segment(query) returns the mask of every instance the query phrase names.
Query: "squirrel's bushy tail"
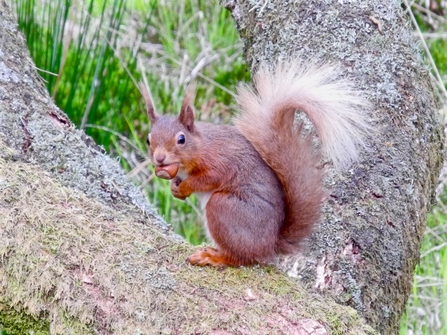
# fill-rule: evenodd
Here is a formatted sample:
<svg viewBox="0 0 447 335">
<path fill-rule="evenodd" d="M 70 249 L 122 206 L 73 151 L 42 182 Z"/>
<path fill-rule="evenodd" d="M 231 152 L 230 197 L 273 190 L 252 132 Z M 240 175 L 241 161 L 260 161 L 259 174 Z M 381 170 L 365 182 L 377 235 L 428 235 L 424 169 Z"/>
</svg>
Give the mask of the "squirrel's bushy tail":
<svg viewBox="0 0 447 335">
<path fill-rule="evenodd" d="M 320 157 L 312 144 L 312 136 L 301 136 L 302 125 L 293 126 L 296 110 L 304 112 L 315 127 L 321 143 L 322 152 L 330 158 L 336 168 L 344 167 L 357 158 L 359 147 L 363 146 L 363 137 L 365 130 L 369 128 L 363 112 L 367 108 L 367 103 L 347 80 L 340 79 L 339 69 L 326 65 L 321 66 L 296 64 L 279 64 L 274 70 L 261 69 L 254 77 L 254 89 L 246 85 L 239 87 L 237 100 L 241 110 L 234 123 L 244 136 L 248 138 L 269 166 L 275 171 L 285 191 L 286 203 L 286 219 L 281 231 L 278 243 L 278 252 L 285 253 L 291 252 L 302 238 L 309 234 L 314 223 L 319 220 L 321 203 L 324 195 L 322 188 L 323 169 L 317 167 Z"/>
</svg>

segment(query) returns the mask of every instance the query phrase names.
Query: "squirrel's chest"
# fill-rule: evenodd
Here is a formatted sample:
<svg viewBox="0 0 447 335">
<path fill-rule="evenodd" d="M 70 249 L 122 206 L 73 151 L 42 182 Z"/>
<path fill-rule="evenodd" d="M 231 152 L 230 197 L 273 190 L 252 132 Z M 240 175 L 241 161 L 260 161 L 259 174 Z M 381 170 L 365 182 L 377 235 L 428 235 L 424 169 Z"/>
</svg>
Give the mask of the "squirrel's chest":
<svg viewBox="0 0 447 335">
<path fill-rule="evenodd" d="M 211 196 L 214 192 L 210 191 L 211 192 L 194 192 L 195 195 L 200 203 L 200 206 L 203 213 L 202 214 L 203 225 L 205 232 L 206 235 L 209 241 L 213 241 L 212 237 L 208 229 L 208 227 L 206 217 L 206 206 Z M 188 176 L 187 172 L 185 170 L 181 169 L 180 169 L 177 175 L 181 180 L 185 180 Z"/>
<path fill-rule="evenodd" d="M 210 192 L 194 192 L 195 197 L 196 196 L 200 203 L 201 210 L 205 212 L 206 206 L 213 192 L 212 191 Z M 181 180 L 185 180 L 188 176 L 187 172 L 185 170 L 181 169 L 180 169 L 177 175 Z"/>
<path fill-rule="evenodd" d="M 193 194 L 195 194 L 200 203 L 202 211 L 205 211 L 206 206 L 210 198 L 213 193 L 214 192 L 196 192 Z"/>
</svg>

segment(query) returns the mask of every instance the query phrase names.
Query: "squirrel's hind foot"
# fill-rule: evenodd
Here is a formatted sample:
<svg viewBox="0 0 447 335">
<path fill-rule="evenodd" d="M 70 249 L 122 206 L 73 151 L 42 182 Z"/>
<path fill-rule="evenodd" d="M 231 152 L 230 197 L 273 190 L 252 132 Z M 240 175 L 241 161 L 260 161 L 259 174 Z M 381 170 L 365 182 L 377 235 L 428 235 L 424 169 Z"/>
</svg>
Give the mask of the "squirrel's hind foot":
<svg viewBox="0 0 447 335">
<path fill-rule="evenodd" d="M 210 247 L 206 247 L 198 250 L 194 254 L 187 258 L 187 260 L 190 264 L 200 266 L 208 266 L 206 265 L 222 268 L 229 266 L 238 266 L 241 264 L 237 264 L 233 261 L 221 253 L 218 249 Z"/>
</svg>

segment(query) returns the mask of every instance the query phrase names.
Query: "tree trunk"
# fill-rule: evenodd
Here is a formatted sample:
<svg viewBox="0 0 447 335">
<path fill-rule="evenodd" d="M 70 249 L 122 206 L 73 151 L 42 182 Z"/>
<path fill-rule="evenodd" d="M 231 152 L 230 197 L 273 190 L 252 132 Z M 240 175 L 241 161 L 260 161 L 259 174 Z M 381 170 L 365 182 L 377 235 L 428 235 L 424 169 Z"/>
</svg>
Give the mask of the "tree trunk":
<svg viewBox="0 0 447 335">
<path fill-rule="evenodd" d="M 437 107 L 430 78 L 413 40 L 399 2 L 386 0 L 358 1 L 262 1 L 256 2 L 232 0 L 222 2 L 231 11 L 245 44 L 245 57 L 253 70 L 261 62 L 274 63 L 277 59 L 301 58 L 307 61 L 326 61 L 341 65 L 345 70 L 346 76 L 352 79 L 374 105 L 371 115 L 371 123 L 374 129 L 360 163 L 341 175 L 331 170 L 326 180 L 328 198 L 324 207 L 324 218 L 301 254 L 284 260 L 280 266 L 290 274 L 299 278 L 318 291 L 328 292 L 339 302 L 353 307 L 363 315 L 369 323 L 383 334 L 396 334 L 401 316 L 411 289 L 414 268 L 419 258 L 420 243 L 423 237 L 427 212 L 430 207 L 442 162 L 443 132 L 438 119 Z"/>
<path fill-rule="evenodd" d="M 4 1 L 0 0 L 0 322 L 9 334 L 40 333 L 160 334 L 164 333 L 191 334 L 376 334 L 350 307 L 335 304 L 331 298 L 308 292 L 271 267 L 218 270 L 192 267 L 183 262 L 193 249 L 173 234 L 126 177 L 115 160 L 109 158 L 83 133 L 75 129 L 66 116 L 53 104 L 29 57 L 24 39 Z M 267 0 L 253 10 L 233 1 L 231 5 L 242 36 L 247 39 L 247 58 L 254 67 L 256 60 L 273 60 L 281 54 L 300 56 L 314 54 L 312 58 L 321 59 L 323 54 L 342 63 L 349 74 L 376 104 L 372 120 L 378 131 L 371 139 L 371 148 L 361 164 L 342 176 L 331 173 L 326 182 L 331 195 L 325 207 L 326 216 L 301 259 L 287 259 L 282 266 L 304 279 L 344 298 L 343 303 L 351 304 L 384 333 L 391 333 L 395 328 L 407 296 L 427 209 L 440 164 L 441 131 L 436 119 L 428 77 L 414 47 L 403 44 L 411 38 L 398 20 L 400 12 L 398 4 L 377 6 L 381 12 L 367 11 L 370 5 L 353 3 L 335 12 L 335 5 L 313 1 L 290 4 L 287 11 Z M 304 18 L 312 18 L 313 26 L 305 26 Z"/>
</svg>

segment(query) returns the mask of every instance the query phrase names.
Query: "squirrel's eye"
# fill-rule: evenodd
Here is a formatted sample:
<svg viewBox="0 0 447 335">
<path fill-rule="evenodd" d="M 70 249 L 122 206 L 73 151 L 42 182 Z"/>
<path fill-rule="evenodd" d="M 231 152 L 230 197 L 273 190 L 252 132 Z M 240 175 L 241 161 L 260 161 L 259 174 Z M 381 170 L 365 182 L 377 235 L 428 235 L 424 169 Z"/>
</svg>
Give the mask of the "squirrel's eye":
<svg viewBox="0 0 447 335">
<path fill-rule="evenodd" d="M 147 145 L 150 146 L 150 141 L 149 136 L 147 136 L 146 141 Z"/>
<path fill-rule="evenodd" d="M 180 134 L 177 139 L 177 143 L 180 144 L 185 144 L 186 139 L 185 138 L 184 134 Z"/>
</svg>

